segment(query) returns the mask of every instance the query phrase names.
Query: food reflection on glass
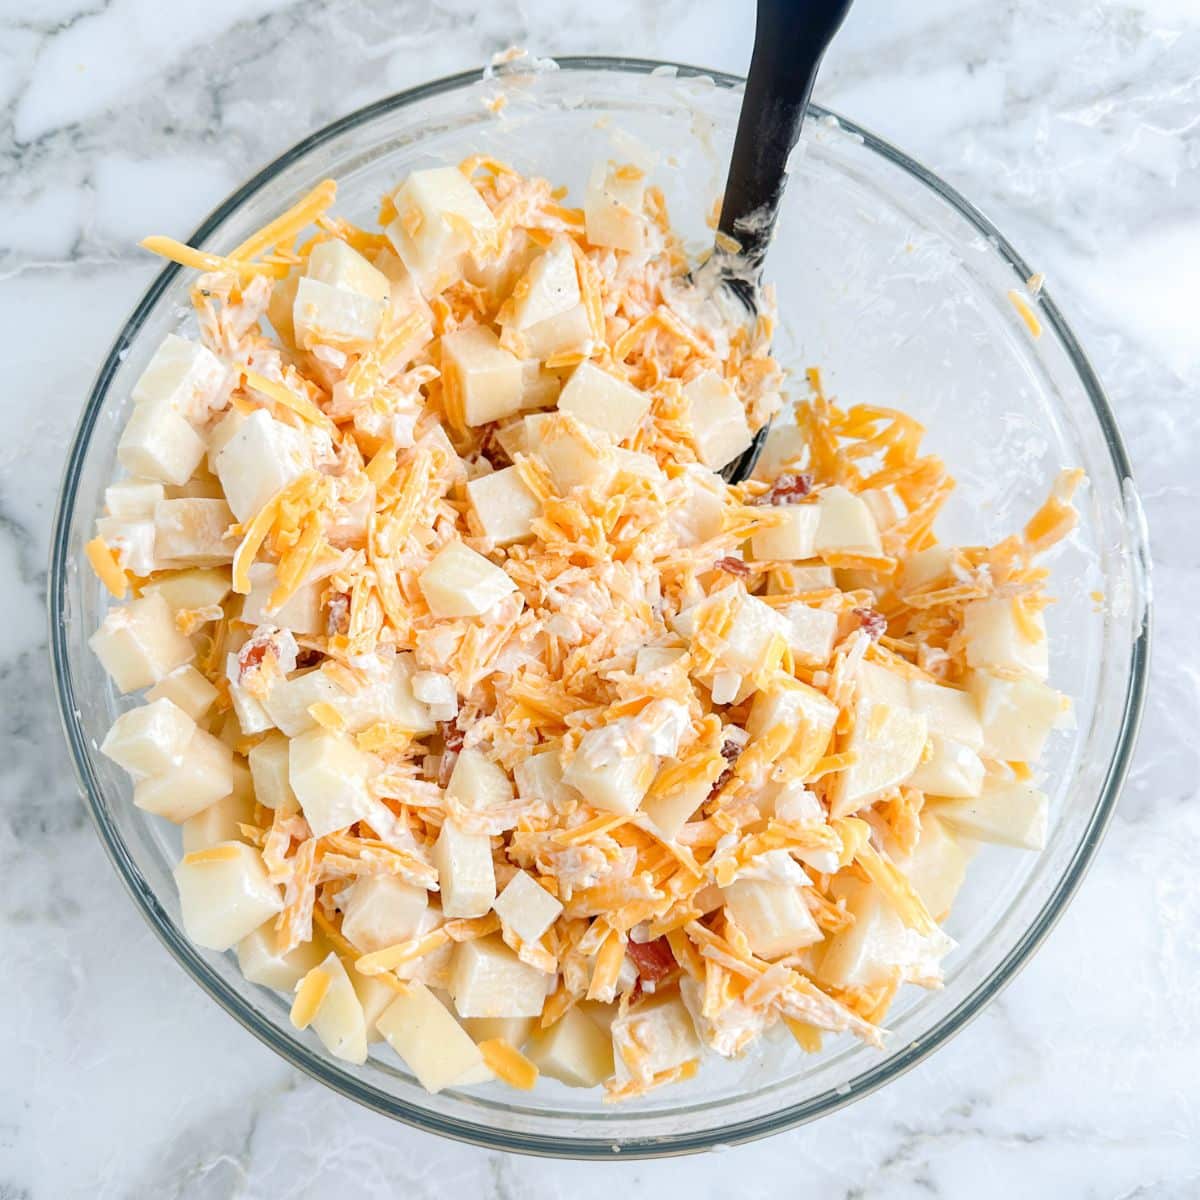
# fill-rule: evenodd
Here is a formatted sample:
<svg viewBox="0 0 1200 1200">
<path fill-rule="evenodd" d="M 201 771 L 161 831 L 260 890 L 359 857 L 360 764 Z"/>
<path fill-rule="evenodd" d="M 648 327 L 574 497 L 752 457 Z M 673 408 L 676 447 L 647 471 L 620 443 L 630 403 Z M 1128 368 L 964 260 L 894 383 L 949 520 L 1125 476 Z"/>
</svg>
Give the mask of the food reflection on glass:
<svg viewBox="0 0 1200 1200">
<path fill-rule="evenodd" d="M 551 183 L 481 158 L 413 173 L 382 201 L 377 232 L 334 216 L 331 180 L 224 257 L 155 237 L 147 247 L 200 272 L 192 286 L 196 337 L 167 336 L 138 382 L 89 560 L 115 600 L 90 643 L 120 692 L 145 696 L 116 720 L 101 749 L 134 779 L 134 804 L 183 828 L 176 876 L 185 931 L 200 947 L 235 952 L 246 979 L 292 995 L 292 1018 L 340 1058 L 359 1064 L 384 1040 L 428 1090 L 491 1081 L 533 1088 L 540 1074 L 620 1100 L 693 1075 L 706 1052 L 735 1057 L 781 1021 L 806 1052 L 843 1031 L 881 1045 L 887 1009 L 902 983 L 938 988 L 953 943 L 941 928 L 979 840 L 1037 851 L 1048 823 L 1036 762 L 1070 704 L 1049 686 L 1042 554 L 1073 528 L 1078 471 L 1064 471 L 1026 527 L 993 547 L 941 545 L 933 525 L 954 484 L 943 462 L 920 451 L 922 427 L 902 411 L 827 397 L 815 368 L 785 404 L 769 291 L 756 318 L 709 290 L 672 230 L 662 195 L 636 166 L 600 164 L 578 209 Z M 731 487 L 716 474 L 775 419 L 754 479 Z"/>
</svg>

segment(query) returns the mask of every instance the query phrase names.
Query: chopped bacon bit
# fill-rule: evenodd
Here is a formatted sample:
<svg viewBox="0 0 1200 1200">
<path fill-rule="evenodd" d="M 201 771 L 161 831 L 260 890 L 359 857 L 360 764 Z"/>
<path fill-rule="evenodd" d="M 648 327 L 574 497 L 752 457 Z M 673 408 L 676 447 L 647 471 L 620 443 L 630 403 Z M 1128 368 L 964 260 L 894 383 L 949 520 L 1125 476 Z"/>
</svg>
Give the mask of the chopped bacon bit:
<svg viewBox="0 0 1200 1200">
<path fill-rule="evenodd" d="M 867 608 L 854 608 L 853 612 L 859 619 L 861 628 L 872 640 L 876 641 L 887 632 L 887 619 L 876 610 Z"/>
<path fill-rule="evenodd" d="M 320 650 L 309 647 L 305 647 L 298 650 L 296 664 L 298 669 L 304 669 L 318 665 L 322 660 L 323 656 Z"/>
<path fill-rule="evenodd" d="M 666 937 L 661 936 L 649 942 L 641 943 L 630 940 L 625 948 L 637 969 L 640 982 L 656 985 L 678 971 L 678 965 Z"/>
<path fill-rule="evenodd" d="M 331 594 L 327 602 L 326 629 L 327 636 L 344 635 L 348 632 L 351 602 L 349 594 L 342 592 L 336 592 Z"/>
<path fill-rule="evenodd" d="M 497 471 L 511 465 L 511 460 L 498 438 L 496 424 L 492 423 L 485 427 L 478 451 L 478 457 L 486 459 Z"/>
<path fill-rule="evenodd" d="M 719 558 L 714 564 L 714 568 L 736 577 L 741 578 L 749 577 L 751 573 L 750 569 L 743 560 L 730 556 Z"/>
<path fill-rule="evenodd" d="M 437 780 L 438 787 L 447 788 L 465 738 L 456 721 L 439 721 L 438 728 L 444 743 L 444 747 L 440 762 Z"/>
<path fill-rule="evenodd" d="M 732 739 L 726 739 L 721 748 L 720 753 L 729 765 L 721 773 L 713 783 L 707 798 L 711 799 L 718 794 L 733 775 L 733 767 L 741 753 L 742 747 Z"/>
<path fill-rule="evenodd" d="M 792 504 L 809 495 L 813 484 L 813 477 L 808 474 L 786 472 L 777 477 L 768 490 L 757 498 L 754 503 L 759 506 L 780 506 Z"/>
</svg>

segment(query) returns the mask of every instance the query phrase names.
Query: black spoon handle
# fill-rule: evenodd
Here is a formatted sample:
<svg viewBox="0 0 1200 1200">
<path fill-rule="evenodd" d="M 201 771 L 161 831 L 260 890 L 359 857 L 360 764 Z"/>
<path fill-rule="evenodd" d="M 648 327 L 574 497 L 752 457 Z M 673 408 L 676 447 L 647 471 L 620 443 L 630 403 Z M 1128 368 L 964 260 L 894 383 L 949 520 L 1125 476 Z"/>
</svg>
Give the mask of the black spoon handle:
<svg viewBox="0 0 1200 1200">
<path fill-rule="evenodd" d="M 750 278 L 757 282 L 785 186 L 787 161 L 799 135 L 818 69 L 826 49 L 849 9 L 851 0 L 758 0 L 755 41 L 725 190 L 719 230 L 739 243 L 744 261 L 738 274 L 745 279 L 747 262 L 751 270 Z"/>
</svg>

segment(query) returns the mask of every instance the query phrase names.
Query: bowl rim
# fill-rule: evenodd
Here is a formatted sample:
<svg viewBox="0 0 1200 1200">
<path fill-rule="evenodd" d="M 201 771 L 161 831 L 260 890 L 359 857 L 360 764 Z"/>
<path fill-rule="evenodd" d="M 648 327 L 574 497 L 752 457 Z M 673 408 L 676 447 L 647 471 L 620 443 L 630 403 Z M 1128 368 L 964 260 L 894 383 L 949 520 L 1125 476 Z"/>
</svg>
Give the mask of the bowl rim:
<svg viewBox="0 0 1200 1200">
<path fill-rule="evenodd" d="M 123 325 L 96 376 L 70 446 L 54 516 L 48 588 L 49 638 L 58 710 L 83 800 L 111 863 L 148 924 L 190 978 L 241 1025 L 297 1069 L 359 1104 L 427 1132 L 489 1149 L 567 1159 L 643 1159 L 678 1155 L 740 1144 L 789 1129 L 842 1108 L 910 1070 L 957 1034 L 1015 977 L 1060 918 L 1087 871 L 1109 825 L 1132 757 L 1146 696 L 1150 648 L 1149 569 L 1148 544 L 1127 453 L 1099 378 L 1056 305 L 1044 290 L 1040 296 L 1041 314 L 1066 352 L 1092 406 L 1115 471 L 1125 490 L 1130 564 L 1139 595 L 1141 623 L 1131 648 L 1120 728 L 1093 813 L 1051 896 L 1003 960 L 924 1036 L 843 1084 L 788 1107 L 711 1130 L 657 1137 L 621 1136 L 602 1138 L 529 1134 L 442 1115 L 392 1096 L 316 1056 L 300 1042 L 281 1033 L 217 975 L 170 920 L 105 812 L 74 698 L 66 634 L 69 534 L 78 484 L 91 435 L 109 387 L 127 349 L 164 291 L 182 268 L 172 262 L 157 275 Z M 197 245 L 282 170 L 332 138 L 396 109 L 480 82 L 490 74 L 487 68 L 457 73 L 393 94 L 349 113 L 300 140 L 234 191 L 203 220 L 187 241 Z M 992 221 L 943 180 L 880 137 L 824 107 L 811 104 L 813 118 L 831 118 L 865 146 L 925 186 L 985 236 L 1022 284 L 1033 272 Z M 690 64 L 631 57 L 580 55 L 554 59 L 560 71 L 606 71 L 640 76 L 670 70 L 682 78 L 708 78 L 721 88 L 738 88 L 744 77 Z"/>
</svg>

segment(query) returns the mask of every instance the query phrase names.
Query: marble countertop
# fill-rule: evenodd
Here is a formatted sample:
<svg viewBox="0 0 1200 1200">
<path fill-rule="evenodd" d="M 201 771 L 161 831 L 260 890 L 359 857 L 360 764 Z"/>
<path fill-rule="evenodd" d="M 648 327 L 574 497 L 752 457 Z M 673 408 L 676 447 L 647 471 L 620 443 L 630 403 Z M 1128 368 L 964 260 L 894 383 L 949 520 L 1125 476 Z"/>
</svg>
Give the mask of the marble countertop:
<svg viewBox="0 0 1200 1200">
<path fill-rule="evenodd" d="M 1116 1197 L 1200 1195 L 1200 899 L 1194 849 L 1200 836 L 1200 674 L 1194 591 L 1200 583 L 1196 454 L 1200 439 L 1200 10 L 1194 1 L 860 0 L 828 60 L 817 98 L 889 138 L 952 182 L 1042 267 L 1107 386 L 1129 445 L 1155 542 L 1157 643 L 1151 698 L 1138 756 L 1110 834 L 1074 904 L 1032 964 L 966 1032 L 891 1087 L 815 1125 L 724 1154 L 658 1163 L 570 1164 L 509 1157 L 434 1139 L 360 1109 L 295 1073 L 225 1016 L 169 962 L 111 871 L 79 803 L 54 710 L 45 643 L 45 560 L 60 463 L 92 375 L 126 313 L 158 268 L 134 244 L 148 230 L 186 231 L 242 179 L 314 127 L 389 92 L 475 65 L 514 42 L 544 53 L 633 52 L 742 71 L 749 57 L 749 0 L 614 0 L 598 7 L 569 1 L 223 0 L 167 6 L 154 0 L 30 0 L 0 5 L 0 343 L 10 376 L 0 403 L 13 435 L 0 442 L 0 568 L 15 585 L 0 641 L 0 939 L 0 1199 L 435 1196 L 603 1198 L 687 1187 L 689 1196 Z"/>
</svg>

